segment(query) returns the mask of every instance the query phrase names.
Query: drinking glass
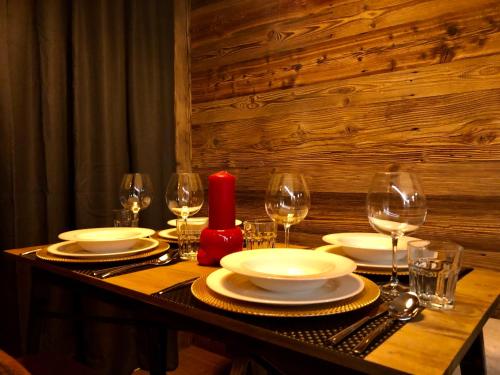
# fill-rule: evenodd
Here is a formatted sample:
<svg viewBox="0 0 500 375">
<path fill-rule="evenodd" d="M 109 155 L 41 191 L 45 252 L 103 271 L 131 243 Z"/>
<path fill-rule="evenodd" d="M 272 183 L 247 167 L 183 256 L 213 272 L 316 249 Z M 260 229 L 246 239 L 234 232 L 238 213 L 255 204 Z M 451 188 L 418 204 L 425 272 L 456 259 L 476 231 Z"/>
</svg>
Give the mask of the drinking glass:
<svg viewBox="0 0 500 375">
<path fill-rule="evenodd" d="M 285 239 L 285 247 L 288 247 L 289 241 L 289 232 L 290 226 L 299 223 L 307 216 L 310 206 L 310 196 L 309 189 L 302 174 L 284 173 L 272 174 L 267 188 L 265 202 L 265 208 L 268 215 L 275 223 L 284 225 Z"/>
<path fill-rule="evenodd" d="M 166 202 L 170 211 L 185 222 L 185 228 L 187 225 L 187 218 L 199 212 L 204 202 L 204 191 L 201 179 L 198 173 L 189 173 L 175 173 L 170 177 L 165 194 Z"/>
<path fill-rule="evenodd" d="M 148 174 L 140 173 L 130 173 L 123 176 L 120 188 L 120 202 L 124 208 L 130 210 L 133 215 L 133 221 L 137 226 L 138 220 L 139 211 L 145 209 L 150 205 L 152 198 L 153 190 L 150 178 Z"/>
<path fill-rule="evenodd" d="M 370 225 L 378 232 L 391 236 L 392 242 L 392 269 L 390 281 L 381 288 L 383 293 L 393 296 L 397 296 L 407 288 L 399 284 L 397 273 L 397 263 L 396 254 L 398 239 L 403 236 L 414 232 L 424 223 L 427 213 L 426 198 L 420 181 L 416 174 L 405 172 L 379 172 L 374 175 L 371 182 L 367 196 L 367 214 Z"/>
</svg>

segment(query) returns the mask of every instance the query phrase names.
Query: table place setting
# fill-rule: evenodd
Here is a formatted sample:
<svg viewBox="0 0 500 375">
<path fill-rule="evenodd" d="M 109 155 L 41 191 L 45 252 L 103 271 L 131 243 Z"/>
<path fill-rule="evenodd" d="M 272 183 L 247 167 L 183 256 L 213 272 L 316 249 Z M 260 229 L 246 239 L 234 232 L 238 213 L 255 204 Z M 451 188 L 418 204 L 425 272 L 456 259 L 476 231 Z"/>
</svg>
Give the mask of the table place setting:
<svg viewBox="0 0 500 375">
<path fill-rule="evenodd" d="M 380 293 L 376 284 L 361 276 L 352 273 L 356 267 L 354 262 L 342 256 L 308 250 L 279 248 L 281 249 L 262 249 L 232 253 L 222 258 L 220 262 L 223 267 L 194 282 L 191 288 L 193 295 L 199 300 L 214 307 L 233 312 L 252 315 L 290 317 L 317 316 L 334 314 L 364 307 L 378 299 Z"/>
<path fill-rule="evenodd" d="M 314 250 L 346 256 L 351 259 L 356 263 L 357 267 L 355 272 L 360 274 L 375 275 L 390 275 L 392 271 L 392 258 L 391 239 L 389 236 L 377 233 L 368 233 L 349 232 L 345 233 L 339 233 L 329 234 L 322 237 L 323 241 L 330 244 L 318 247 Z M 409 241 L 418 240 L 418 238 L 403 236 L 398 242 L 396 256 L 399 275 L 408 275 L 408 268 L 407 245 Z"/>
<path fill-rule="evenodd" d="M 134 227 L 104 227 L 100 228 L 88 228 L 65 232 L 59 234 L 59 238 L 66 241 L 56 243 L 40 249 L 35 253 L 37 258 L 53 262 L 72 263 L 103 263 L 120 262 L 132 260 L 139 260 L 159 255 L 167 251 L 170 247 L 168 243 L 161 243 L 157 240 L 149 237 L 155 233 L 154 229 Z"/>
</svg>

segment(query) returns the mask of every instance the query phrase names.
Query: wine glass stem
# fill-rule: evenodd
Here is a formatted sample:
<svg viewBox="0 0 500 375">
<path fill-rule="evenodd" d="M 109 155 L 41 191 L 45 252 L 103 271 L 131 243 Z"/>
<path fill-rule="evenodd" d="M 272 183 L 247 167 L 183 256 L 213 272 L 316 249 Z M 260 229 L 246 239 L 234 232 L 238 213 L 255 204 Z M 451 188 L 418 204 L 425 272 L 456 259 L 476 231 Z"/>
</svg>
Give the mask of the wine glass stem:
<svg viewBox="0 0 500 375">
<path fill-rule="evenodd" d="M 397 271 L 398 273 L 396 255 L 397 251 L 398 237 L 392 237 L 392 268 L 390 284 L 395 288 L 398 284 L 398 280 Z"/>
<path fill-rule="evenodd" d="M 180 230 L 182 233 L 179 233 L 179 239 L 183 232 L 184 234 L 187 229 L 188 221 L 188 216 L 181 216 L 181 223 Z"/>
<path fill-rule="evenodd" d="M 132 219 L 133 217 L 132 223 L 131 225 L 135 227 L 138 227 L 139 211 L 132 211 Z"/>
<path fill-rule="evenodd" d="M 284 224 L 285 241 L 285 248 L 288 248 L 289 242 L 289 233 L 290 225 L 288 224 Z"/>
</svg>

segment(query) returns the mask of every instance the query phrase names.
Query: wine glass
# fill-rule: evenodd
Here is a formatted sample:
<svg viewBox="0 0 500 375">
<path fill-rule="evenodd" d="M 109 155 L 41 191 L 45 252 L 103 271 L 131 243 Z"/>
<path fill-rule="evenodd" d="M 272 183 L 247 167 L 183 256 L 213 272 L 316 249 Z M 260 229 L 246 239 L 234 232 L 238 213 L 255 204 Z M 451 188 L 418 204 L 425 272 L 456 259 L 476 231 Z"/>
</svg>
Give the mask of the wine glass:
<svg viewBox="0 0 500 375">
<path fill-rule="evenodd" d="M 139 211 L 148 207 L 151 203 L 153 191 L 151 180 L 148 174 L 140 173 L 128 173 L 123 176 L 120 188 L 120 202 L 124 208 L 130 210 L 133 215 L 133 226 L 138 226 L 138 219 Z"/>
<path fill-rule="evenodd" d="M 289 232 L 290 226 L 299 223 L 307 216 L 310 206 L 310 195 L 309 190 L 304 178 L 301 174 L 285 173 L 272 174 L 266 193 L 265 204 L 265 208 L 268 215 L 275 223 L 284 225 L 285 239 L 285 247 L 289 246 Z"/>
<path fill-rule="evenodd" d="M 173 173 L 169 180 L 165 194 L 165 199 L 169 209 L 172 213 L 179 217 L 184 221 L 183 226 L 185 228 L 187 224 L 187 218 L 199 212 L 204 202 L 204 191 L 201 179 L 198 173 L 189 173 Z"/>
<path fill-rule="evenodd" d="M 367 214 L 370 225 L 378 232 L 385 234 L 390 235 L 392 240 L 392 269 L 390 281 L 381 288 L 383 293 L 392 296 L 397 296 L 407 288 L 399 284 L 397 273 L 397 262 L 396 255 L 398 239 L 403 236 L 414 232 L 424 223 L 427 213 L 426 198 L 420 181 L 416 174 L 405 172 L 378 172 L 373 176 L 367 196 Z"/>
</svg>

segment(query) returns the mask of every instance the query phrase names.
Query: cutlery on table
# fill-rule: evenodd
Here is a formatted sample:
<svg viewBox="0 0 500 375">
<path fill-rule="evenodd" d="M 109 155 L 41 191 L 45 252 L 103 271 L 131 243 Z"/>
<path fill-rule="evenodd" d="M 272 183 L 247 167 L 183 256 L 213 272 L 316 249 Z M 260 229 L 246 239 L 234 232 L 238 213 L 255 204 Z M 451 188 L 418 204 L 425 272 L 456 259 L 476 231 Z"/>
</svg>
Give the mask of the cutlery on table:
<svg viewBox="0 0 500 375">
<path fill-rule="evenodd" d="M 31 254 L 35 253 L 40 250 L 42 249 L 40 248 L 36 248 L 38 249 L 34 249 L 26 251 L 20 254 L 22 256 L 30 255 Z"/>
<path fill-rule="evenodd" d="M 376 338 L 392 325 L 396 320 L 407 321 L 415 317 L 422 310 L 420 307 L 418 297 L 409 293 L 403 293 L 392 300 L 389 305 L 388 311 L 389 319 L 379 325 L 362 339 L 354 348 L 354 352 L 358 354 L 363 353 L 374 339 Z"/>
<path fill-rule="evenodd" d="M 332 342 L 330 343 L 336 344 L 340 342 L 349 335 L 358 329 L 369 321 L 374 319 L 378 317 L 387 312 L 388 308 L 388 303 L 381 303 L 377 308 L 372 310 L 368 315 L 355 322 L 337 333 L 329 338 L 327 341 Z"/>
<path fill-rule="evenodd" d="M 97 277 L 102 279 L 133 271 L 159 266 L 163 266 L 168 264 L 177 259 L 177 252 L 172 253 L 168 252 L 155 259 L 133 264 L 112 267 L 91 272 L 92 276 Z"/>
<path fill-rule="evenodd" d="M 161 290 L 157 292 L 153 293 L 153 295 L 160 296 L 166 293 L 191 284 L 197 279 L 198 279 L 198 277 L 194 277 L 189 279 L 188 279 L 174 284 Z"/>
</svg>

